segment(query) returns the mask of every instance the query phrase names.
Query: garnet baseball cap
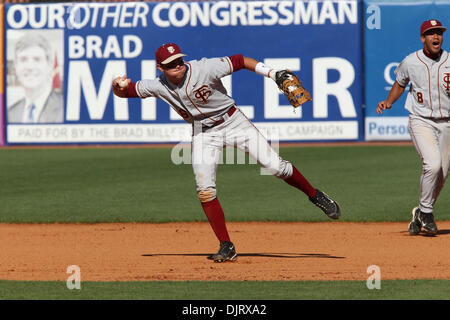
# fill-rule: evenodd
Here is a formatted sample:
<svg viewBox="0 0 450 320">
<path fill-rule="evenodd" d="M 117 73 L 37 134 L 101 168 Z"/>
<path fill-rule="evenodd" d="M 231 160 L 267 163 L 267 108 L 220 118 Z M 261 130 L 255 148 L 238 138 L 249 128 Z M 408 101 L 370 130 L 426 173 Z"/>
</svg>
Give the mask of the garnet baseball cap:
<svg viewBox="0 0 450 320">
<path fill-rule="evenodd" d="M 186 55 L 182 53 L 179 47 L 174 43 L 167 43 L 159 47 L 155 53 L 157 64 L 166 64 L 181 57 Z"/>
<path fill-rule="evenodd" d="M 446 29 L 442 24 L 441 22 L 435 19 L 431 19 L 431 20 L 424 21 L 421 26 L 420 33 L 422 35 L 427 31 L 431 29 L 443 29 L 443 31 L 446 31 Z"/>
</svg>

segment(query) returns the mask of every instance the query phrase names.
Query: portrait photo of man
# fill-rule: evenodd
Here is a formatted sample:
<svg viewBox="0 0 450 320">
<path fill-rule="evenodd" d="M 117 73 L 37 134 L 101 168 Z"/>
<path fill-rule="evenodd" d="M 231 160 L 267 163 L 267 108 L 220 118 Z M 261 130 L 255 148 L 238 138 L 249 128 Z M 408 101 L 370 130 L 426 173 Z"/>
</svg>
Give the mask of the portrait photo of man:
<svg viewBox="0 0 450 320">
<path fill-rule="evenodd" d="M 7 96 L 8 102 L 7 115 L 8 123 L 62 123 L 64 120 L 64 101 L 62 91 L 62 86 L 60 68 L 56 51 L 49 40 L 48 31 L 25 31 L 19 36 L 15 35 L 8 39 L 8 43 L 11 47 L 8 51 L 8 61 L 12 70 L 8 70 L 7 88 L 8 91 Z"/>
</svg>

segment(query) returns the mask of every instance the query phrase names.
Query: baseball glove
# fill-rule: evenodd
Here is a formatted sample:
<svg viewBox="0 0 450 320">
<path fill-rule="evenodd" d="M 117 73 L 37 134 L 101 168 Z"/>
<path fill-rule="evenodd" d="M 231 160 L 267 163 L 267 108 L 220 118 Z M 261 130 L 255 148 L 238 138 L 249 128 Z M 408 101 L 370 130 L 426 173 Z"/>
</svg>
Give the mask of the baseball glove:
<svg viewBox="0 0 450 320">
<path fill-rule="evenodd" d="M 300 106 L 304 103 L 308 101 L 313 100 L 312 99 L 309 93 L 302 85 L 302 83 L 295 74 L 288 70 L 279 70 L 275 76 L 276 80 L 275 81 L 278 87 L 287 97 L 291 105 L 295 108 Z"/>
</svg>

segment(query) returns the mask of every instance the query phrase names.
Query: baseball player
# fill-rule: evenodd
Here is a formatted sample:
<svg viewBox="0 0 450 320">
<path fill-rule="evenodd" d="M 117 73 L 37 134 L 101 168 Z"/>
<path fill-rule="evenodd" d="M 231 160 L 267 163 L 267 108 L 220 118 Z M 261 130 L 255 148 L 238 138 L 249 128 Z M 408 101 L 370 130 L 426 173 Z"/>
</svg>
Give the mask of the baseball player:
<svg viewBox="0 0 450 320">
<path fill-rule="evenodd" d="M 137 98 L 157 97 L 165 101 L 187 122 L 193 125 L 192 148 L 192 163 L 196 184 L 197 194 L 203 209 L 214 232 L 220 243 L 219 252 L 207 258 L 216 262 L 234 261 L 237 257 L 236 250 L 228 235 L 224 214 L 216 193 L 216 174 L 224 145 L 234 146 L 248 153 L 272 174 L 299 189 L 330 218 L 338 219 L 341 213 L 338 204 L 321 191 L 313 187 L 308 181 L 290 162 L 283 159 L 273 150 L 268 142 L 236 105 L 235 101 L 228 95 L 220 79 L 241 69 L 247 69 L 275 80 L 277 71 L 253 59 L 239 55 L 183 62 L 184 55 L 176 43 L 167 43 L 158 48 L 155 54 L 158 69 L 163 73 L 156 80 L 141 80 L 134 83 L 125 76 L 114 79 L 112 85 L 113 91 L 118 97 Z"/>
<path fill-rule="evenodd" d="M 377 113 L 381 114 L 383 110 L 390 109 L 392 105 L 402 94 L 409 82 L 410 87 L 404 107 L 410 112 L 409 119 L 409 131 L 414 145 L 422 160 L 423 168 L 421 177 L 419 206 L 412 209 L 412 220 L 409 225 L 409 234 L 414 235 L 420 234 L 422 228 L 427 234 L 436 234 L 438 229 L 434 220 L 433 207 L 448 175 L 450 164 L 450 62 L 449 53 L 441 48 L 443 41 L 443 34 L 446 29 L 438 20 L 432 19 L 422 23 L 420 30 L 420 38 L 423 44 L 423 49 L 413 52 L 402 61 L 396 70 L 396 81 L 392 87 L 387 99 L 378 104 Z"/>
</svg>

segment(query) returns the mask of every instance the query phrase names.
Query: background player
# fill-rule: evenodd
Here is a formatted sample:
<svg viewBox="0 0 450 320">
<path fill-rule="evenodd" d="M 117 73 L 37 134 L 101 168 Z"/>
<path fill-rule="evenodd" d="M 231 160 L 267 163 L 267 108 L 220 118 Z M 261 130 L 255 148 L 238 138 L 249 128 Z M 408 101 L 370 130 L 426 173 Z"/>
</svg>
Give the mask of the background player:
<svg viewBox="0 0 450 320">
<path fill-rule="evenodd" d="M 427 20 L 421 25 L 420 34 L 423 48 L 407 56 L 400 64 L 396 70 L 396 81 L 391 89 L 387 99 L 378 104 L 377 113 L 381 114 L 383 110 L 391 108 L 393 103 L 400 97 L 409 83 L 411 84 L 405 104 L 405 108 L 410 112 L 409 121 L 409 130 L 414 145 L 423 162 L 419 206 L 412 209 L 412 220 L 409 226 L 409 233 L 416 236 L 422 229 L 429 234 L 437 234 L 437 228 L 433 214 L 433 207 L 448 175 L 450 164 L 450 66 L 449 53 L 442 49 L 443 35 L 446 29 L 438 20 Z"/>
<path fill-rule="evenodd" d="M 224 214 L 216 194 L 216 174 L 224 145 L 234 146 L 248 153 L 272 174 L 304 192 L 314 204 L 321 208 L 331 219 L 339 219 L 340 207 L 324 193 L 314 188 L 292 164 L 279 156 L 255 127 L 236 106 L 235 102 L 227 93 L 220 79 L 241 69 L 247 69 L 275 80 L 277 71 L 253 59 L 237 55 L 226 57 L 190 61 L 185 63 L 183 59 L 184 55 L 176 44 L 170 43 L 157 48 L 156 55 L 157 67 L 163 74 L 156 80 L 141 80 L 133 83 L 125 76 L 114 79 L 112 85 L 114 93 L 121 97 L 157 97 L 165 101 L 189 123 L 193 123 L 192 152 L 192 164 L 196 182 L 197 193 L 203 209 L 216 236 L 220 242 L 219 252 L 208 258 L 217 262 L 232 261 L 236 259 L 236 251 L 227 231 Z"/>
</svg>

